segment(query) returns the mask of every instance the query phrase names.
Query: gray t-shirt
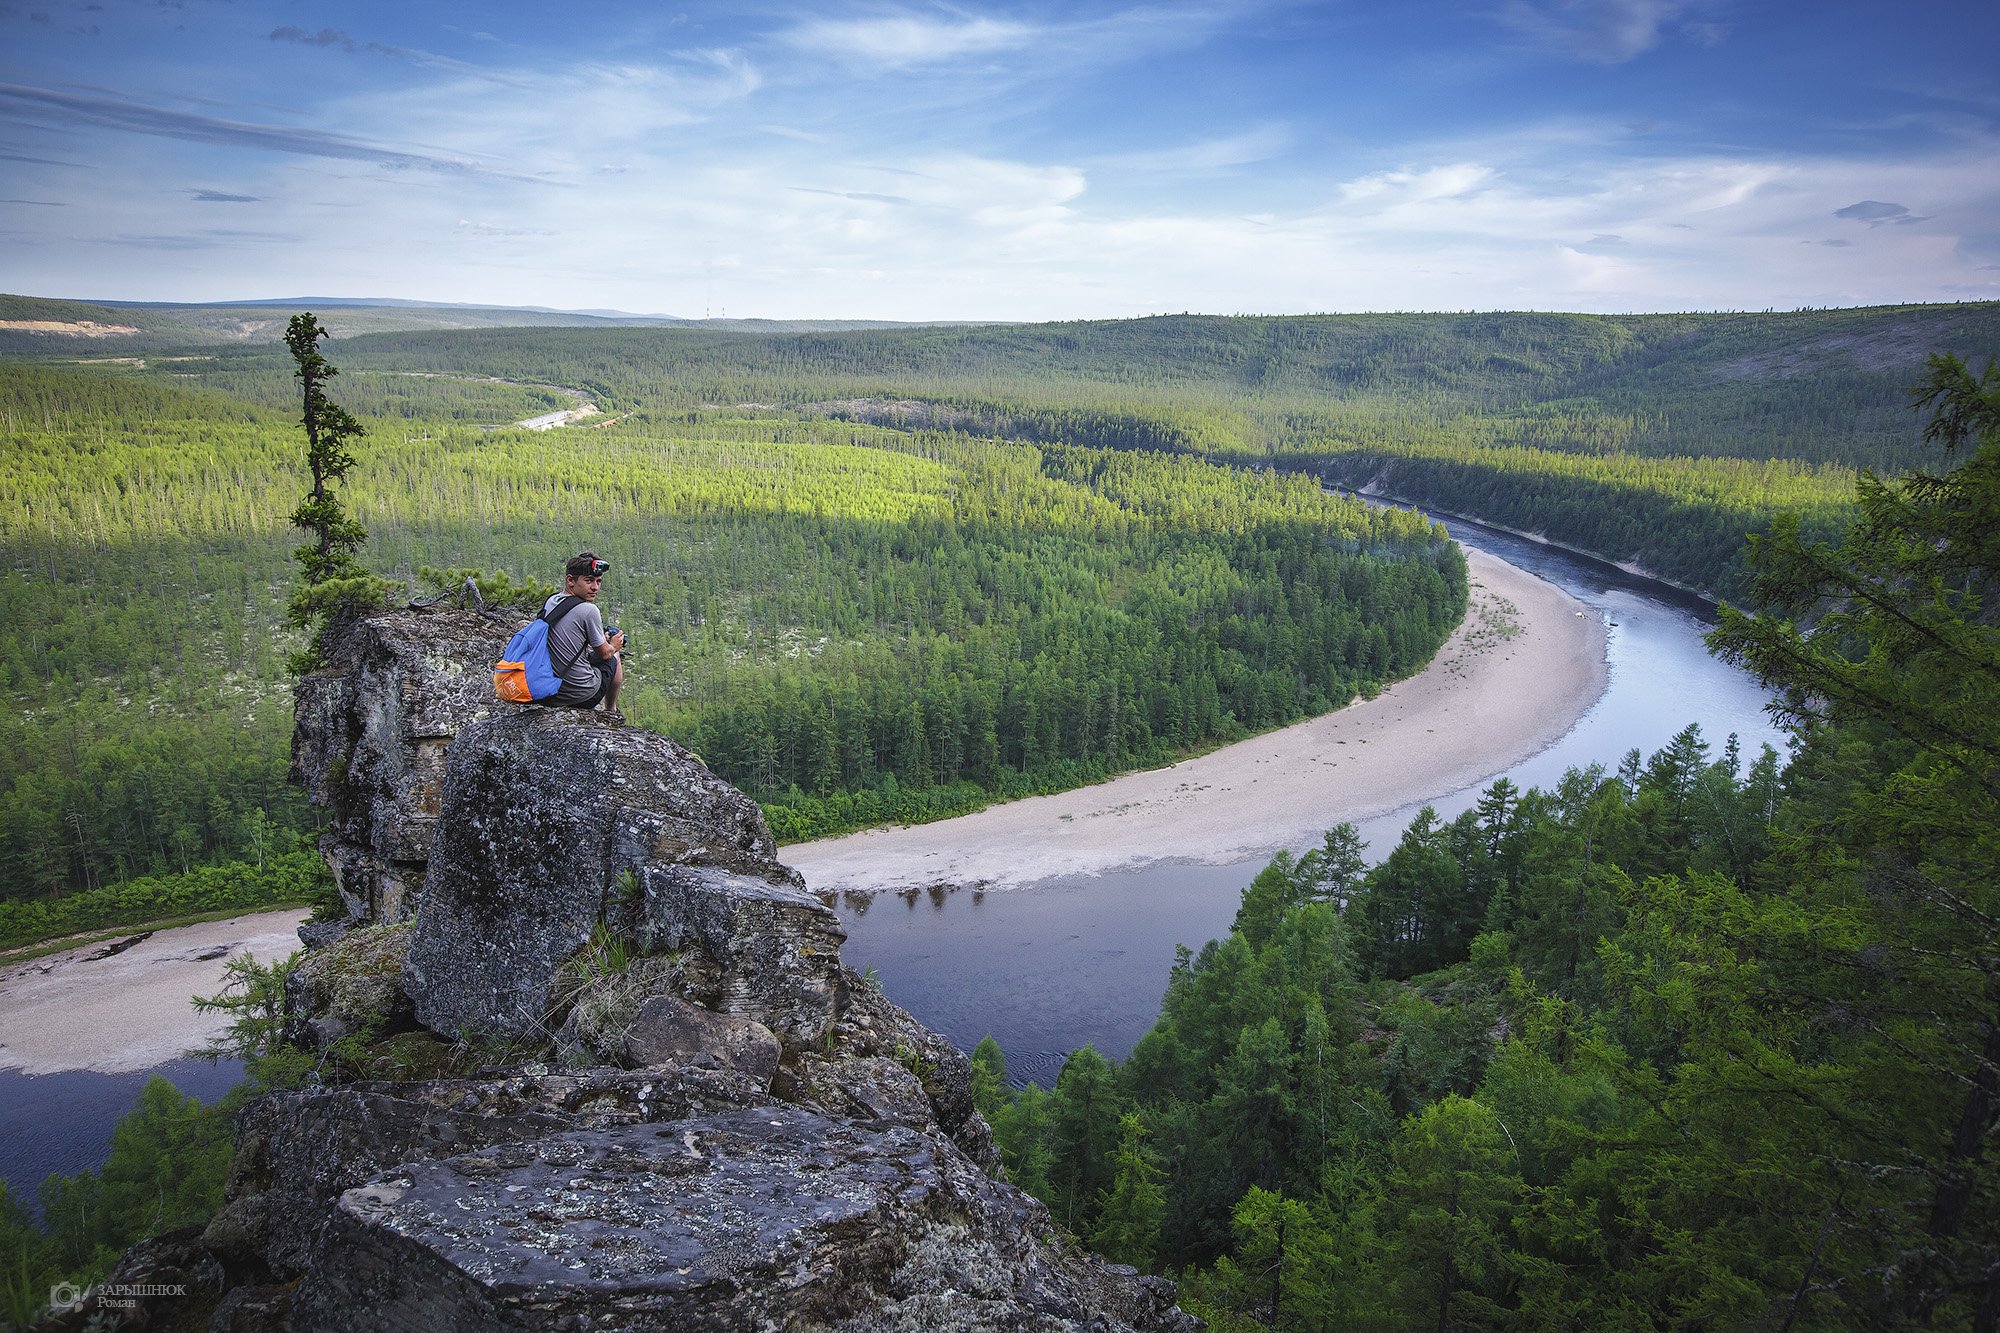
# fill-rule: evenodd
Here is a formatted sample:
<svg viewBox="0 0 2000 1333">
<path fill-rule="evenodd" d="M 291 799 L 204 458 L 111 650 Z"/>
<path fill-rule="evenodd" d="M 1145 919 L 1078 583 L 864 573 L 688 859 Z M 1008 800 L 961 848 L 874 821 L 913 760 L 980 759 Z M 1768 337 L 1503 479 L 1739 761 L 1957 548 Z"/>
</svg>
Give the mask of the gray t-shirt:
<svg viewBox="0 0 2000 1333">
<path fill-rule="evenodd" d="M 552 666 L 559 666 L 574 654 L 575 661 L 564 674 L 562 686 L 555 697 L 559 701 L 578 701 L 592 697 L 598 691 L 600 682 L 598 664 L 601 660 L 593 650 L 606 640 L 599 608 L 592 602 L 580 602 L 549 629 L 548 644 Z M 556 594 L 545 602 L 544 611 L 551 609 L 562 599 L 563 594 Z"/>
</svg>

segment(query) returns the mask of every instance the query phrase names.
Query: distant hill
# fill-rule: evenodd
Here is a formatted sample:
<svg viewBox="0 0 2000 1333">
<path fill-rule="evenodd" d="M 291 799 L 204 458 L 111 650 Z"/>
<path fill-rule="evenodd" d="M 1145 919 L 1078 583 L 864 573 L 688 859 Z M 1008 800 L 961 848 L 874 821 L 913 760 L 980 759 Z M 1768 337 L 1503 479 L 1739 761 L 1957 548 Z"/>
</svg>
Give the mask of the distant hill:
<svg viewBox="0 0 2000 1333">
<path fill-rule="evenodd" d="M 113 355 L 229 343 L 277 343 L 291 315 L 311 309 L 336 338 L 374 333 L 513 328 L 581 328 L 674 327 L 778 333 L 914 327 L 887 321 L 702 319 L 605 311 L 565 311 L 539 307 L 506 307 L 376 298 L 299 297 L 212 303 L 173 303 L 112 300 L 84 301 L 0 295 L 0 356 L 72 355 Z"/>
<path fill-rule="evenodd" d="M 2000 356 L 2000 302 L 1783 312 L 1606 316 L 1525 312 L 1238 317 L 1187 315 L 1038 324 L 799 331 L 694 327 L 410 331 L 357 340 L 344 349 L 343 365 L 357 370 L 450 372 L 585 386 L 605 405 L 662 410 L 754 404 L 882 419 L 875 400 L 949 408 L 938 420 L 984 421 L 1004 433 L 1254 456 L 1470 432 L 1478 441 L 1572 452 L 1770 458 L 1902 469 L 1919 442 L 1907 395 L 1931 352 L 1952 351 L 1978 367 Z M 1107 438 L 1105 416 L 1175 423 L 1164 438 Z M 1074 417 L 1083 409 L 1100 419 L 1086 429 Z"/>
</svg>

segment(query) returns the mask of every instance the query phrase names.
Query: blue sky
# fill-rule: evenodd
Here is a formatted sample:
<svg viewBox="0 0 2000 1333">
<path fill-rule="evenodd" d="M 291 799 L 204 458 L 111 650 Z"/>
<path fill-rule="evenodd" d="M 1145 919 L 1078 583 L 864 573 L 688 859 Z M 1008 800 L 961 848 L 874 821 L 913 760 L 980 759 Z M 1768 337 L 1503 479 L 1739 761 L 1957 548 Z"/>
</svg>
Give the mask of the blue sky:
<svg viewBox="0 0 2000 1333">
<path fill-rule="evenodd" d="M 945 4 L 313 4 L 214 0 L 0 0 L 0 290 L 41 295 L 191 301 L 290 296 L 372 296 L 703 316 L 1050 319 L 1194 310 L 1221 313 L 1426 309 L 1752 309 L 2000 298 L 2000 4 L 1723 0 L 1469 0 L 1465 3 Z"/>
</svg>

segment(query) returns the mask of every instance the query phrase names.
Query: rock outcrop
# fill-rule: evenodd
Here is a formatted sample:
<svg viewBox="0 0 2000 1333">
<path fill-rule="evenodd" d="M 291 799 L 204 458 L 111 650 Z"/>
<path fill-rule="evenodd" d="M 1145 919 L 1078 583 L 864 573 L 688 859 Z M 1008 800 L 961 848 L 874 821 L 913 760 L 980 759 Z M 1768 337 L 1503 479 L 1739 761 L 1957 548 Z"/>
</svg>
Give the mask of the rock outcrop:
<svg viewBox="0 0 2000 1333">
<path fill-rule="evenodd" d="M 1171 1284 L 1102 1262 L 1065 1235 L 1039 1203 L 1001 1180 L 989 1130 L 972 1102 L 969 1060 L 840 963 L 838 919 L 780 862 L 757 807 L 672 742 L 609 716 L 494 704 L 482 670 L 496 646 L 480 617 L 415 611 L 361 621 L 328 668 L 301 686 L 294 770 L 336 814 L 330 845 L 358 926 L 300 962 L 287 989 L 287 1039 L 316 1058 L 316 1076 L 245 1111 L 224 1209 L 199 1233 L 179 1233 L 126 1256 L 132 1271 L 186 1273 L 190 1296 L 141 1309 L 153 1328 L 410 1329 L 1184 1330 L 1198 1325 L 1175 1307 Z"/>
<path fill-rule="evenodd" d="M 572 1133 L 401 1167 L 341 1196 L 316 1245 L 339 1262 L 317 1262 L 295 1295 L 295 1322 L 316 1329 L 368 1333 L 388 1326 L 465 1333 L 507 1328 L 577 1328 L 909 1330 L 1160 1326 L 1172 1309 L 1165 1291 L 1067 1256 L 1052 1240 L 1047 1213 L 918 1130 L 781 1106 L 744 1109 L 657 1125 Z"/>
<path fill-rule="evenodd" d="M 439 608 L 354 619 L 326 636 L 330 664 L 301 678 L 296 688 L 292 780 L 305 787 L 313 804 L 327 809 L 331 820 L 319 844 L 354 921 L 365 925 L 405 920 L 413 911 L 441 806 L 446 749 L 461 729 L 497 710 L 489 669 L 525 615 L 470 612 Z"/>
<path fill-rule="evenodd" d="M 507 714 L 471 724 L 452 746 L 440 805 L 441 817 L 410 950 L 406 983 L 420 1020 L 433 1031 L 520 1039 L 548 1030 L 558 1005 L 559 975 L 604 931 L 647 955 L 695 953 L 714 970 L 702 999 L 722 1012 L 755 1019 L 789 1041 L 819 1041 L 834 1017 L 842 931 L 833 913 L 806 892 L 799 875 L 780 864 L 758 808 L 672 741 L 594 712 L 511 707 Z"/>
</svg>

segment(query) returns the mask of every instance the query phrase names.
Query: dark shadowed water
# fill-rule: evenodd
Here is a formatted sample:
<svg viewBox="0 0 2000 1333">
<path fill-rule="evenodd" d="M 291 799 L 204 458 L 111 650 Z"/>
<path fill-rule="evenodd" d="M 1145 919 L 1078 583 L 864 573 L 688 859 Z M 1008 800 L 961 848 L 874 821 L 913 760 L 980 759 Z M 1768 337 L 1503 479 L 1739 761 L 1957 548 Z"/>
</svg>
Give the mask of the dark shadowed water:
<svg viewBox="0 0 2000 1333">
<path fill-rule="evenodd" d="M 0 1070 L 0 1176 L 17 1199 L 36 1210 L 39 1187 L 47 1176 L 100 1168 L 108 1156 L 113 1127 L 136 1103 L 146 1082 L 155 1075 L 165 1076 L 181 1092 L 211 1105 L 242 1079 L 241 1062 L 183 1059 L 149 1070 L 112 1074 L 72 1071 L 30 1076 L 16 1069 Z"/>
<path fill-rule="evenodd" d="M 887 995 L 967 1050 L 990 1033 L 1007 1053 L 1010 1076 L 1050 1084 L 1068 1052 L 1086 1043 L 1121 1060 L 1155 1019 L 1177 943 L 1194 948 L 1227 932 L 1242 889 L 1268 858 L 1230 866 L 1161 863 L 1100 876 L 1063 877 L 1014 890 L 877 896 L 870 902 L 844 898 L 838 909 L 850 936 L 842 955 L 855 968 L 874 968 Z M 1708 656 L 1701 637 L 1710 625 L 1706 602 L 1613 566 L 1456 519 L 1453 536 L 1562 586 L 1608 622 L 1609 684 L 1600 701 L 1560 741 L 1505 772 L 1520 787 L 1553 785 L 1567 769 L 1597 762 L 1613 769 L 1629 749 L 1653 753 L 1690 722 L 1699 724 L 1717 754 L 1730 733 L 1740 736 L 1747 763 L 1766 742 L 1782 748 L 1782 739 L 1762 710 L 1768 696 L 1749 676 Z M 1419 805 L 1361 824 L 1372 857 L 1387 854 Z M 1429 802 L 1448 819 L 1470 806 L 1491 778 Z M 1349 816 L 1329 808 L 1328 826 Z"/>
</svg>

